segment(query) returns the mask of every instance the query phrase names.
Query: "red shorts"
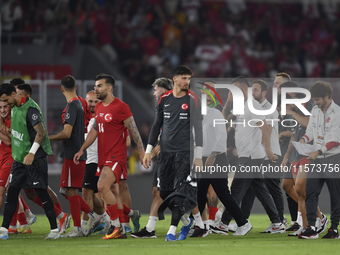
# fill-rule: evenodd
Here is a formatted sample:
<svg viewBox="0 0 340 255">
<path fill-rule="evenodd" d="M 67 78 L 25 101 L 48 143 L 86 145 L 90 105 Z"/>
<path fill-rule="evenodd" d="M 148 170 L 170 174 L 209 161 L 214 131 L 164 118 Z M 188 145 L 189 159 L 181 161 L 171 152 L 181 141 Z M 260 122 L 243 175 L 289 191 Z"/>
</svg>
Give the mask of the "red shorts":
<svg viewBox="0 0 340 255">
<path fill-rule="evenodd" d="M 297 162 L 291 162 L 292 174 L 297 175 L 299 170 L 299 167 L 305 165 L 305 164 L 309 164 L 309 160 L 305 157 L 304 157 Z"/>
<path fill-rule="evenodd" d="M 103 165 L 99 166 L 97 170 L 96 176 L 100 176 L 100 174 L 104 166 L 107 166 L 111 168 L 114 173 L 116 177 L 116 183 L 120 183 L 118 182 L 122 179 L 125 179 L 126 181 L 128 173 L 127 172 L 127 164 L 124 164 L 120 162 L 108 161 Z"/>
<path fill-rule="evenodd" d="M 0 162 L 0 186 L 5 187 L 8 185 L 8 179 L 10 174 L 13 161 L 13 159 L 11 156 L 10 158 L 4 159 Z"/>
<path fill-rule="evenodd" d="M 84 177 L 86 162 L 87 161 L 80 161 L 78 165 L 77 165 L 70 159 L 64 159 L 61 176 L 60 185 L 61 188 L 69 187 L 76 188 L 80 188 L 81 190 L 82 186 Z"/>
</svg>

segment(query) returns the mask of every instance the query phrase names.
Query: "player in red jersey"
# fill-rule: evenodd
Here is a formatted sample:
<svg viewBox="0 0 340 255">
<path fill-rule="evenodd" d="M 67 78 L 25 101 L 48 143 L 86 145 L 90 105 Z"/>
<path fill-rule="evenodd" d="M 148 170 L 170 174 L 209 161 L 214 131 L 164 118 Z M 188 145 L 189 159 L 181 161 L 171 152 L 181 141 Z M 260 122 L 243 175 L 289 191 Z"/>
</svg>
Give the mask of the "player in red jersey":
<svg viewBox="0 0 340 255">
<path fill-rule="evenodd" d="M 119 183 L 122 174 L 126 174 L 127 168 L 127 160 L 126 139 L 124 129 L 127 127 L 139 150 L 141 163 L 144 156 L 144 149 L 142 141 L 131 112 L 129 106 L 119 99 L 115 97 L 112 92 L 115 86 L 115 80 L 112 76 L 105 74 L 100 74 L 96 76 L 95 90 L 97 98 L 103 100 L 97 104 L 95 111 L 95 122 L 79 152 L 74 155 L 74 162 L 77 164 L 84 152 L 95 140 L 98 136 L 98 166 L 100 170 L 100 175 L 98 183 L 98 189 L 101 193 L 110 215 L 111 225 L 108 232 L 102 239 L 111 239 L 126 238 L 123 227 L 120 231 L 120 221 L 123 221 L 124 211 L 122 203 L 119 197 L 114 195 L 110 188 L 115 183 Z M 115 185 L 115 189 L 119 189 L 119 185 Z M 119 191 L 114 193 L 118 195 Z"/>
</svg>

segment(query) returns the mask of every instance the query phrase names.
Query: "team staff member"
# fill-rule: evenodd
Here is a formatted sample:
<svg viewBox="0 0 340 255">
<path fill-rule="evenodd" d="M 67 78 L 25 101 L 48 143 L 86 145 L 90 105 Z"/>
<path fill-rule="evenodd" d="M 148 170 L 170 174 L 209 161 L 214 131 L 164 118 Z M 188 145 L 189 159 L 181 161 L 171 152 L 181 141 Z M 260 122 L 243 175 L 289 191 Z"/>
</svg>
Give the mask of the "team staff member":
<svg viewBox="0 0 340 255">
<path fill-rule="evenodd" d="M 310 239 L 316 239 L 319 235 L 316 228 L 316 222 L 318 201 L 318 197 L 325 182 L 326 183 L 330 194 L 331 204 L 331 226 L 328 230 L 328 233 L 322 238 L 329 239 L 339 238 L 337 227 L 338 227 L 340 214 L 340 182 L 339 173 L 331 170 L 339 166 L 340 146 L 340 107 L 332 99 L 333 90 L 330 84 L 326 82 L 318 81 L 310 87 L 310 93 L 315 105 L 312 110 L 310 120 L 307 127 L 306 132 L 300 141 L 302 143 L 307 143 L 313 140 L 317 150 L 309 154 L 310 166 L 310 170 L 313 163 L 317 168 L 327 166 L 326 172 L 311 171 L 307 173 L 306 192 L 306 198 L 305 202 L 306 206 L 307 216 L 309 226 L 303 233 L 299 235 L 299 238 Z"/>
<path fill-rule="evenodd" d="M 85 172 L 86 154 L 81 158 L 82 162 L 78 165 L 74 164 L 73 159 L 74 154 L 79 150 L 84 140 L 84 111 L 81 103 L 76 94 L 75 80 L 72 76 L 68 75 L 61 80 L 61 90 L 66 98 L 67 104 L 65 114 L 63 114 L 64 129 L 60 133 L 49 136 L 50 141 L 58 141 L 62 140 L 62 146 L 60 155 L 64 159 L 60 183 L 60 188 L 66 188 L 66 194 L 68 198 L 71 213 L 74 223 L 74 227 L 72 231 L 65 235 L 65 237 L 79 237 L 83 236 L 83 232 L 81 230 L 80 210 L 84 211 L 90 218 L 90 228 L 94 225 L 99 224 L 100 219 L 96 213 L 91 210 L 82 197 L 77 194 L 77 189 L 81 189 Z"/>
<path fill-rule="evenodd" d="M 43 203 L 45 213 L 50 223 L 51 231 L 46 237 L 48 239 L 54 239 L 61 238 L 57 226 L 53 203 L 47 192 L 48 178 L 48 174 L 47 155 L 52 155 L 52 150 L 46 132 L 46 128 L 40 108 L 31 98 L 18 95 L 14 86 L 10 84 L 2 84 L 0 87 L 0 101 L 7 102 L 12 109 L 11 126 L 12 156 L 14 160 L 11 171 L 10 180 L 2 227 L 0 229 L 0 239 L 8 239 L 8 228 L 17 206 L 17 199 L 21 188 L 28 189 L 34 188 Z"/>
</svg>

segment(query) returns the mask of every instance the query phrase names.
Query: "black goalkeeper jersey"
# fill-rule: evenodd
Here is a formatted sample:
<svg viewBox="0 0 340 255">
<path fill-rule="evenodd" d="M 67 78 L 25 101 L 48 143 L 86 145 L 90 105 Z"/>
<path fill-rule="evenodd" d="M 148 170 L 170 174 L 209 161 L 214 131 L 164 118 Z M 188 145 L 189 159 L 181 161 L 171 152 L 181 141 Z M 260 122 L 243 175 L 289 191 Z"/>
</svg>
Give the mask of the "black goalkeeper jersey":
<svg viewBox="0 0 340 255">
<path fill-rule="evenodd" d="M 196 94 L 189 90 L 185 96 L 178 98 L 174 97 L 172 89 L 161 96 L 157 105 L 156 108 L 155 120 L 150 134 L 148 144 L 155 145 L 161 128 L 162 128 L 162 132 L 160 140 L 160 150 L 165 152 L 188 151 L 193 148 L 193 126 L 195 130 L 195 136 L 196 146 L 202 146 L 202 125 L 201 104 Z"/>
</svg>

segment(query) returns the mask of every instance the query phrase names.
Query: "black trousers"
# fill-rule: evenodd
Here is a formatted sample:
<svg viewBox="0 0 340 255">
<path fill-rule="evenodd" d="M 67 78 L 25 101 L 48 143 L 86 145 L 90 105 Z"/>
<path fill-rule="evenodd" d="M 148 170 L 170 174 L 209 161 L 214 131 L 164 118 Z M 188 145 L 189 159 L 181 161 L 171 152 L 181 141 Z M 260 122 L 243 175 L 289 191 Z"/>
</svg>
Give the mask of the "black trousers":
<svg viewBox="0 0 340 255">
<path fill-rule="evenodd" d="M 264 175 L 264 180 L 268 190 L 273 199 L 278 212 L 279 213 L 280 221 L 283 222 L 284 216 L 284 203 L 283 194 L 281 188 L 281 180 L 280 178 L 281 172 L 273 173 L 265 172 Z M 255 198 L 255 193 L 252 189 L 248 189 L 248 190 L 242 201 L 241 209 L 246 217 L 249 218 L 250 214 Z M 279 167 L 281 163 L 281 162 L 280 158 L 276 163 L 272 163 L 271 161 L 267 160 L 264 161 L 263 165 L 266 166 L 270 166 L 268 165 L 275 167 L 275 166 Z"/>
<path fill-rule="evenodd" d="M 264 180 L 262 176 L 261 172 L 240 172 L 246 169 L 252 169 L 256 171 L 256 169 L 260 169 L 263 159 L 252 159 L 244 157 L 240 157 L 238 161 L 238 167 L 236 172 L 234 178 L 231 188 L 231 193 L 234 197 L 239 205 L 240 204 L 250 187 L 262 204 L 264 208 L 272 223 L 279 223 L 280 221 L 279 215 L 273 199 L 268 190 Z M 223 223 L 227 224 L 231 221 L 232 217 L 228 210 L 225 210 L 222 216 Z"/>
<path fill-rule="evenodd" d="M 309 166 L 315 164 L 315 169 L 312 173 L 311 170 L 307 173 L 306 192 L 306 200 L 305 200 L 307 215 L 308 222 L 310 226 L 315 226 L 317 209 L 318 203 L 318 198 L 324 184 L 326 182 L 329 191 L 331 203 L 331 228 L 335 228 L 339 225 L 340 211 L 340 187 L 339 164 L 340 154 L 339 154 L 325 158 L 322 158 L 310 161 Z M 321 166 L 321 172 L 316 172 L 317 166 Z M 336 166 L 338 171 L 339 172 L 334 172 Z M 322 167 L 326 166 L 325 169 Z"/>
</svg>

